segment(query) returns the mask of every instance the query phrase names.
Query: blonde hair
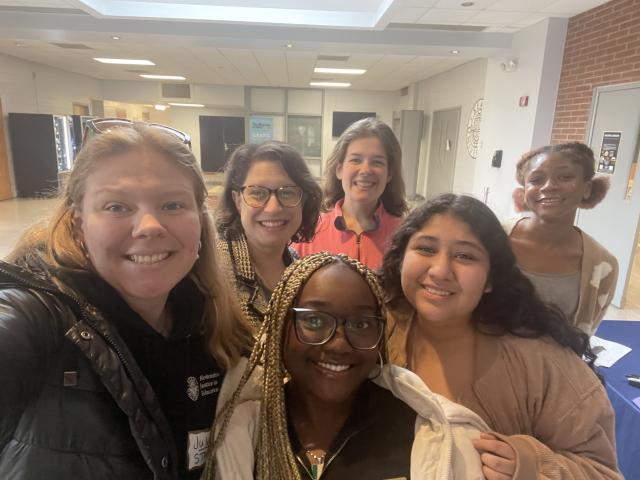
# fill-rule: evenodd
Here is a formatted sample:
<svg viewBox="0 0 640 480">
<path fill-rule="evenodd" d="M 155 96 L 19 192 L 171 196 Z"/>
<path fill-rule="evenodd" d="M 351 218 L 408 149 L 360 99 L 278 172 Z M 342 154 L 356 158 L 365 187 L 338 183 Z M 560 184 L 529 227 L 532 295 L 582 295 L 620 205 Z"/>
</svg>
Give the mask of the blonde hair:
<svg viewBox="0 0 640 480">
<path fill-rule="evenodd" d="M 235 408 L 239 402 L 240 395 L 249 378 L 257 366 L 263 365 L 262 382 L 262 396 L 260 410 L 259 436 L 257 446 L 255 471 L 257 480 L 301 480 L 295 456 L 292 450 L 288 434 L 284 384 L 287 374 L 283 358 L 283 346 L 289 312 L 309 278 L 322 267 L 336 263 L 343 264 L 353 269 L 365 280 L 372 292 L 380 309 L 384 314 L 384 293 L 376 276 L 368 267 L 354 259 L 342 254 L 337 255 L 321 252 L 303 258 L 295 262 L 286 269 L 280 281 L 274 290 L 258 338 L 264 339 L 253 350 L 245 371 L 236 390 L 227 404 L 222 409 L 216 420 L 219 429 L 211 444 L 202 480 L 210 480 L 215 478 L 215 452 L 224 439 L 224 433 Z"/>
<path fill-rule="evenodd" d="M 201 213 L 201 245 L 199 256 L 188 275 L 206 299 L 203 317 L 209 348 L 213 356 L 220 366 L 226 368 L 235 363 L 250 347 L 252 338 L 249 327 L 234 300 L 232 291 L 218 266 L 215 242 L 215 226 L 206 206 L 207 190 L 199 165 L 193 154 L 185 144 L 175 136 L 160 129 L 143 124 L 135 124 L 130 127 L 121 127 L 91 138 L 83 147 L 77 157 L 65 188 L 60 196 L 57 208 L 49 219 L 28 229 L 6 259 L 13 262 L 38 257 L 53 268 L 63 267 L 88 271 L 94 271 L 81 242 L 77 237 L 74 216 L 81 207 L 86 189 L 86 181 L 98 163 L 108 161 L 108 157 L 119 155 L 138 149 L 149 148 L 169 159 L 186 172 L 193 182 L 194 194 Z M 67 288 L 56 282 L 63 289 Z"/>
</svg>

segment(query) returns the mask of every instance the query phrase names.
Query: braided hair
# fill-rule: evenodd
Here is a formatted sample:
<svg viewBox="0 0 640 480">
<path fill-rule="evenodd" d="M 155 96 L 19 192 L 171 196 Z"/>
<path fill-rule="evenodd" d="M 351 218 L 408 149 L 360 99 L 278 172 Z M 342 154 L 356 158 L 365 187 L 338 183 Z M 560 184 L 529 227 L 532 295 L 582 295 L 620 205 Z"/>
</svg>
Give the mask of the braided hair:
<svg viewBox="0 0 640 480">
<path fill-rule="evenodd" d="M 280 281 L 274 290 L 259 333 L 256 337 L 263 340 L 254 347 L 245 371 L 234 394 L 218 415 L 215 424 L 217 431 L 211 444 L 202 480 L 213 480 L 215 476 L 215 453 L 223 441 L 226 428 L 237 405 L 242 391 L 256 367 L 262 366 L 262 390 L 260 410 L 259 434 L 256 452 L 255 479 L 260 480 L 301 480 L 296 459 L 289 440 L 285 399 L 285 381 L 287 374 L 283 358 L 283 348 L 289 313 L 307 281 L 316 271 L 325 266 L 338 263 L 348 266 L 358 273 L 368 285 L 374 296 L 378 307 L 384 314 L 384 292 L 376 276 L 368 267 L 356 260 L 341 254 L 335 255 L 323 252 L 307 256 L 291 264 L 285 271 Z"/>
</svg>

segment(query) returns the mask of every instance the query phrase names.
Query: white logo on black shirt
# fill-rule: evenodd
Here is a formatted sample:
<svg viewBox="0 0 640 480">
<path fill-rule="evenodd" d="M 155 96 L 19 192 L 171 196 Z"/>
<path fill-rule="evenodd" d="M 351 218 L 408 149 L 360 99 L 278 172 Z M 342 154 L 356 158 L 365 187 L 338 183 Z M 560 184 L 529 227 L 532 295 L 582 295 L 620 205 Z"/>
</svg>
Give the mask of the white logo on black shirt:
<svg viewBox="0 0 640 480">
<path fill-rule="evenodd" d="M 187 378 L 187 394 L 190 399 L 194 402 L 198 400 L 200 393 L 199 381 L 194 377 L 192 376 Z"/>
</svg>

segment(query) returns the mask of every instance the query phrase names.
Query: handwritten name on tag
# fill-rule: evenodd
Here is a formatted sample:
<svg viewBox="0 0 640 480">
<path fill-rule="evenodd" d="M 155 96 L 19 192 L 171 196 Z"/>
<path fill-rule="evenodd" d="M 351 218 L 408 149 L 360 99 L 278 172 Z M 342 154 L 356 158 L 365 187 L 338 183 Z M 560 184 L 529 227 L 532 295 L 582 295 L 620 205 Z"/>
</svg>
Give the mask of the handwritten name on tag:
<svg viewBox="0 0 640 480">
<path fill-rule="evenodd" d="M 206 455 L 209 443 L 210 429 L 205 429 L 201 430 L 188 432 L 187 453 L 187 465 L 189 471 L 203 467 L 206 461 Z"/>
</svg>

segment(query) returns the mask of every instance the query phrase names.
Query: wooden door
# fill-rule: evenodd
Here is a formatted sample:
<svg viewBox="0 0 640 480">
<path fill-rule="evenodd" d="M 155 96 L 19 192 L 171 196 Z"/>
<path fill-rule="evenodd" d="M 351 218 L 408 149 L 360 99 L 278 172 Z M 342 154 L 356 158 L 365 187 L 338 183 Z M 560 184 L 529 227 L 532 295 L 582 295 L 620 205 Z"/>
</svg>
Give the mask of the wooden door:
<svg viewBox="0 0 640 480">
<path fill-rule="evenodd" d="M 4 121 L 4 117 L 2 109 L 1 99 L 0 102 L 0 200 L 3 200 L 13 198 L 13 193 L 11 185 L 8 152 L 7 144 L 5 134 Z"/>
</svg>

